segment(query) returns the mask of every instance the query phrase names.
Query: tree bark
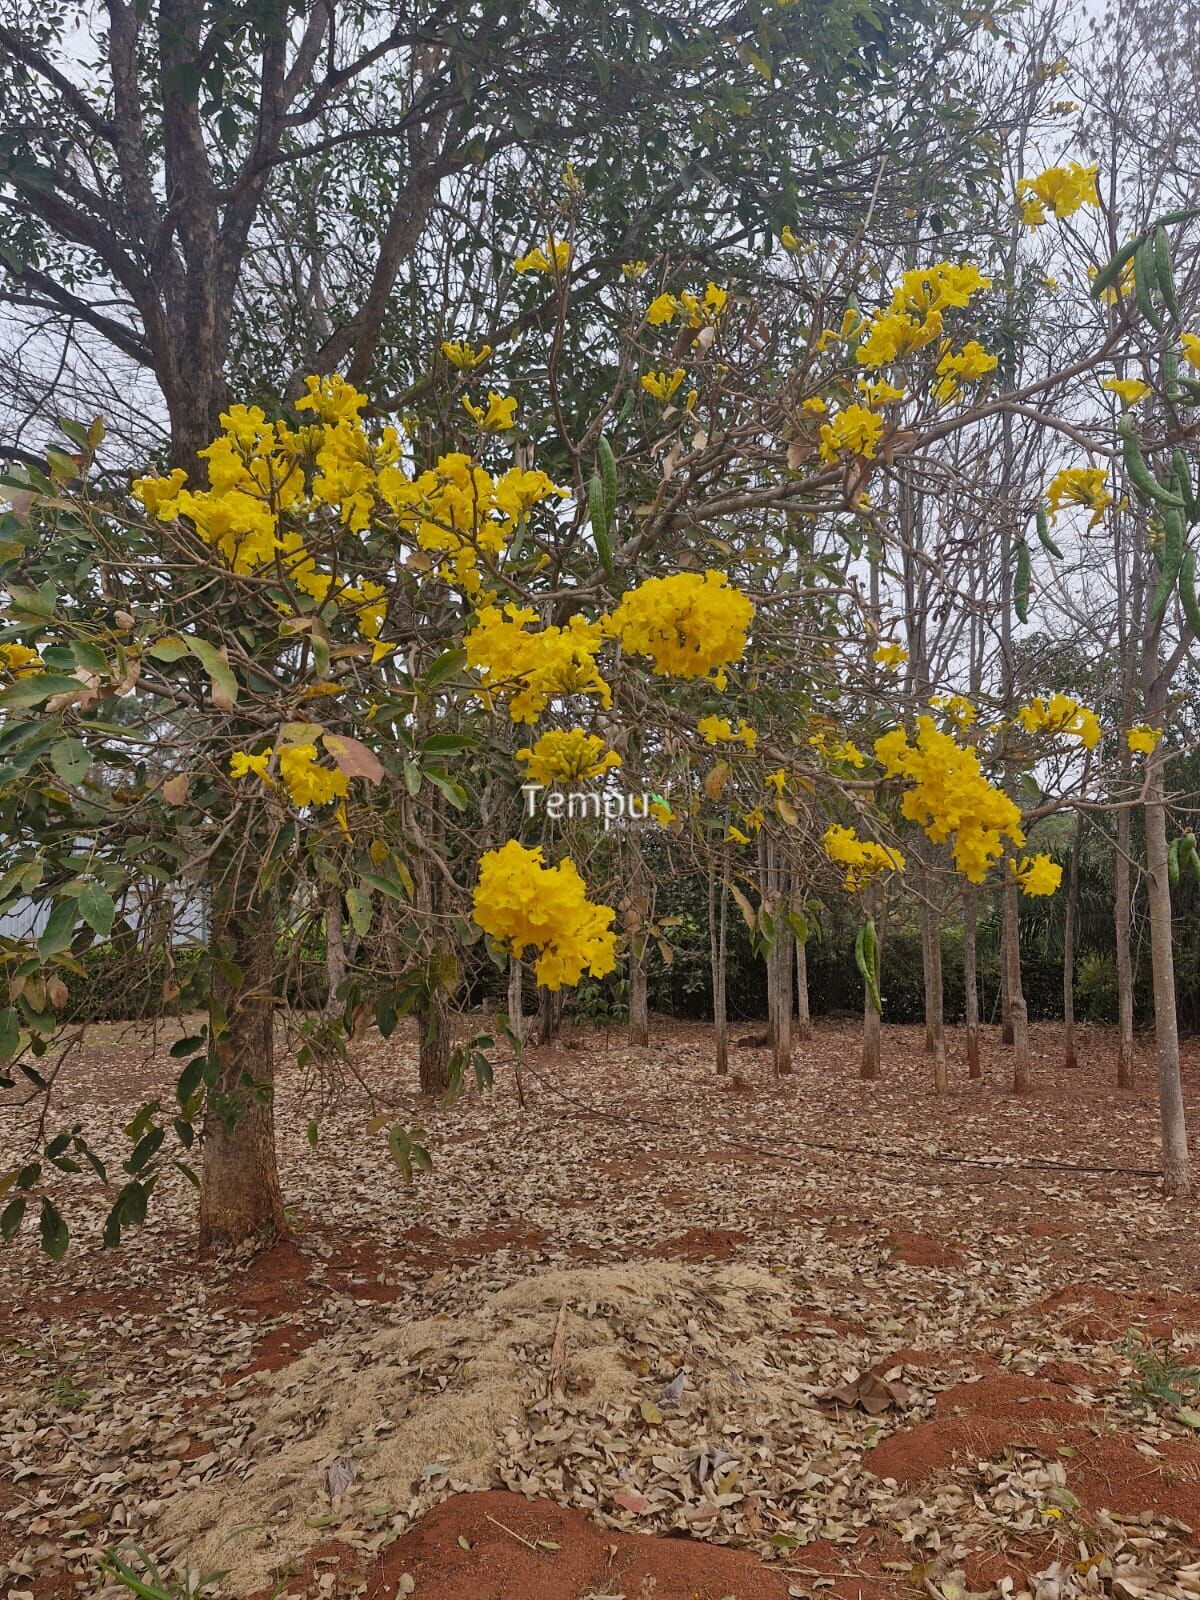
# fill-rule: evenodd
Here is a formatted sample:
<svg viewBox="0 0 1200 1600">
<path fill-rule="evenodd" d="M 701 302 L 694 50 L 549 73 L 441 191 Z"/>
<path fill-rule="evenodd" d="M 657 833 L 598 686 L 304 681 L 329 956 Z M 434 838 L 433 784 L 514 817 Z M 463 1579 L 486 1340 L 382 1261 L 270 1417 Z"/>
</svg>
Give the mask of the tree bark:
<svg viewBox="0 0 1200 1600">
<path fill-rule="evenodd" d="M 1001 1004 L 1001 1044 L 1011 1048 L 1014 1043 L 1014 1028 L 1011 1006 L 1011 994 L 1008 975 L 1009 969 L 1009 937 L 1007 917 L 1005 913 L 1005 891 L 1001 891 L 1001 958 L 1000 962 L 1001 974 L 1000 992 Z"/>
<path fill-rule="evenodd" d="M 1163 1189 L 1168 1196 L 1186 1196 L 1190 1190 L 1190 1167 L 1181 1082 L 1173 955 L 1173 936 L 1168 867 L 1167 825 L 1162 758 L 1152 758 L 1148 768 L 1144 809 L 1147 856 L 1147 885 L 1151 939 L 1157 1064 L 1162 1143 Z"/>
<path fill-rule="evenodd" d="M 772 1073 L 777 1077 L 792 1072 L 791 1045 L 792 998 L 791 991 L 791 935 L 783 916 L 786 907 L 787 875 L 780 861 L 777 843 L 764 830 L 760 835 L 760 885 L 764 903 L 769 909 L 774 922 L 774 938 L 766 959 L 768 1011 L 768 1043 L 772 1058 Z"/>
<path fill-rule="evenodd" d="M 649 1043 L 649 1021 L 647 981 L 648 936 L 644 932 L 636 933 L 631 937 L 629 949 L 629 1044 L 636 1047 L 647 1047 Z"/>
<path fill-rule="evenodd" d="M 966 1054 L 969 1078 L 978 1079 L 982 1077 L 980 1049 L 980 1029 L 977 963 L 977 921 L 978 901 L 975 889 L 968 885 L 962 891 L 963 923 L 963 959 L 965 1006 Z"/>
<path fill-rule="evenodd" d="M 452 1051 L 452 1033 L 449 994 L 439 984 L 429 1004 L 416 1013 L 419 1032 L 418 1059 L 420 1089 L 423 1094 L 438 1095 L 446 1093 L 450 1085 L 450 1059 Z"/>
<path fill-rule="evenodd" d="M 542 1045 L 550 1045 L 554 1043 L 560 1029 L 566 995 L 561 991 L 552 991 L 540 985 L 538 991 L 538 1042 Z"/>
<path fill-rule="evenodd" d="M 1068 887 L 1064 915 L 1064 955 L 1063 960 L 1064 1068 L 1078 1067 L 1074 997 L 1075 938 L 1077 915 L 1079 872 L 1079 856 L 1082 844 L 1083 815 L 1079 812 L 1071 849 L 1068 872 Z"/>
<path fill-rule="evenodd" d="M 1008 994 L 1013 1047 L 1012 1092 L 1017 1094 L 1030 1092 L 1032 1088 L 1027 1006 L 1023 992 L 1020 959 L 1018 892 L 1016 882 L 1010 877 L 1003 889 L 1004 942 L 1005 954 L 1005 988 Z"/>
<path fill-rule="evenodd" d="M 510 956 L 509 963 L 507 1002 L 509 1028 L 520 1045 L 524 1043 L 526 1027 L 523 1005 L 523 989 L 524 969 L 522 961 L 515 956 Z"/>
<path fill-rule="evenodd" d="M 1134 1016 L 1133 971 L 1131 943 L 1131 879 L 1130 856 L 1132 842 L 1131 813 L 1129 807 L 1123 806 L 1117 812 L 1114 910 L 1119 1037 L 1118 1042 L 1117 1084 L 1120 1089 L 1132 1090 L 1135 1085 L 1133 1024 Z"/>
<path fill-rule="evenodd" d="M 715 1066 L 717 1074 L 722 1075 L 728 1073 L 728 1028 L 726 974 L 728 893 L 723 874 L 710 870 L 709 879 L 709 908 L 710 954 L 713 1000 Z"/>
<path fill-rule="evenodd" d="M 864 983 L 863 1035 L 860 1068 L 860 1078 L 866 1080 L 878 1080 L 881 1076 L 881 1017 L 872 1000 L 869 988 Z M 867 916 L 876 918 L 876 933 L 879 952 L 880 983 L 882 983 L 882 919 L 880 914 L 878 885 L 872 885 L 864 893 L 864 910 Z"/>
<path fill-rule="evenodd" d="M 236 987 L 219 966 L 214 970 L 213 995 L 216 1006 L 212 1024 L 219 1064 L 217 1080 L 207 1097 L 202 1139 L 199 1239 L 201 1249 L 242 1243 L 251 1238 L 267 1239 L 287 1232 L 277 1168 L 274 1123 L 274 1066 L 273 1047 L 275 923 L 271 906 L 259 905 L 218 913 L 215 942 L 229 951 L 231 962 L 242 974 Z M 220 1012 L 224 1012 L 224 1029 L 217 1024 Z"/>
<path fill-rule="evenodd" d="M 811 1041 L 813 1036 L 808 985 L 806 945 L 806 941 L 797 938 L 795 943 L 797 1007 L 797 1036 L 803 1042 Z"/>
<path fill-rule="evenodd" d="M 934 1070 L 934 1092 L 939 1095 L 947 1093 L 949 1088 L 944 1025 L 944 993 L 940 922 L 937 907 L 930 906 L 926 910 L 928 925 L 929 963 L 929 987 L 927 999 L 927 1029 L 931 1039 Z"/>
<path fill-rule="evenodd" d="M 339 1008 L 338 992 L 348 973 L 348 961 L 344 935 L 344 921 L 341 894 L 339 888 L 330 889 L 326 902 L 324 920 L 325 942 L 325 961 L 327 986 L 325 1010 L 328 1014 L 335 1013 Z"/>
</svg>

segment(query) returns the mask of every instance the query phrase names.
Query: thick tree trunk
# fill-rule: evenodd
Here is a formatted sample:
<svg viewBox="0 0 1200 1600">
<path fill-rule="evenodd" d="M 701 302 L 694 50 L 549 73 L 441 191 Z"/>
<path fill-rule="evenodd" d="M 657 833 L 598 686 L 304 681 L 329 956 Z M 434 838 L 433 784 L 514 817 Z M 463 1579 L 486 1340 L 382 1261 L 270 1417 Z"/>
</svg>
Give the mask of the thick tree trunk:
<svg viewBox="0 0 1200 1600">
<path fill-rule="evenodd" d="M 418 1059 L 420 1090 L 423 1094 L 436 1095 L 445 1094 L 450 1085 L 450 1059 L 452 1051 L 452 1033 L 449 996 L 444 988 L 439 986 L 428 1005 L 418 1010 L 416 1014 L 418 1029 Z"/>
<path fill-rule="evenodd" d="M 715 1064 L 717 1073 L 722 1075 L 728 1073 L 728 1029 L 726 973 L 728 891 L 722 874 L 718 885 L 718 872 L 709 871 L 709 908 L 710 954 L 713 1000 Z"/>
<path fill-rule="evenodd" d="M 647 979 L 648 938 L 644 933 L 636 933 L 630 938 L 629 957 L 629 1044 L 636 1047 L 647 1047 L 650 1043 Z"/>
<path fill-rule="evenodd" d="M 1131 882 L 1130 859 L 1132 829 L 1130 808 L 1122 806 L 1117 813 L 1114 910 L 1119 1037 L 1118 1042 L 1117 1083 L 1119 1088 L 1131 1090 L 1135 1087 L 1133 1023 L 1134 1015 L 1133 967 L 1131 943 Z"/>
<path fill-rule="evenodd" d="M 1182 1091 L 1173 956 L 1173 936 L 1168 865 L 1167 826 L 1162 759 L 1153 758 L 1148 769 L 1144 810 L 1147 854 L 1147 882 L 1151 943 L 1164 1193 L 1170 1196 L 1185 1196 L 1190 1191 L 1190 1168 Z"/>
<path fill-rule="evenodd" d="M 1068 888 L 1064 914 L 1064 957 L 1063 961 L 1064 1067 L 1073 1068 L 1078 1067 L 1074 996 L 1075 937 L 1077 914 L 1079 873 L 1079 858 L 1082 842 L 1083 817 L 1081 812 L 1077 819 L 1075 834 L 1072 844 L 1068 872 Z"/>
<path fill-rule="evenodd" d="M 1003 890 L 1004 943 L 1005 955 L 1005 986 L 1009 999 L 1009 1012 L 1012 1030 L 1013 1063 L 1012 1068 L 1012 1092 L 1017 1093 L 1031 1092 L 1032 1087 L 1027 1008 L 1023 990 L 1020 961 L 1018 892 L 1015 880 L 1010 877 Z"/>
<path fill-rule="evenodd" d="M 550 1045 L 555 1042 L 560 1028 L 565 1002 L 565 995 L 562 990 L 552 991 L 540 985 L 537 992 L 538 1004 L 538 1042 L 542 1045 Z"/>
<path fill-rule="evenodd" d="M 982 1075 L 980 1048 L 980 1029 L 977 960 L 977 918 L 978 902 L 975 888 L 966 886 L 962 895 L 963 919 L 963 957 L 965 1013 L 966 1053 L 969 1079 L 979 1079 Z"/>
<path fill-rule="evenodd" d="M 274 1011 L 274 917 L 269 904 L 219 914 L 214 938 L 230 950 L 232 964 L 241 971 L 241 984 L 235 988 L 217 968 L 213 981 L 214 999 L 225 1018 L 226 1028 L 213 1027 L 220 1065 L 216 1084 L 209 1092 L 204 1117 L 199 1220 L 201 1248 L 269 1238 L 287 1231 L 277 1169 L 274 1123 L 273 1015 Z"/>
</svg>

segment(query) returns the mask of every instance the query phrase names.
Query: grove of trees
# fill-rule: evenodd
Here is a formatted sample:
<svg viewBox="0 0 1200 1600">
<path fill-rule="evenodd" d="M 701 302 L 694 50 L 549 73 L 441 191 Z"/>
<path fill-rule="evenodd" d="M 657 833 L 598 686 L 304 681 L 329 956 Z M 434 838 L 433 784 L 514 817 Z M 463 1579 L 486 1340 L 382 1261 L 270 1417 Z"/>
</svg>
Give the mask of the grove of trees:
<svg viewBox="0 0 1200 1600">
<path fill-rule="evenodd" d="M 52 1257 L 66 1250 L 75 1175 L 92 1170 L 112 1191 L 105 1242 L 144 1219 L 158 1176 L 173 1162 L 196 1181 L 205 1246 L 284 1230 L 272 1110 L 276 1071 L 302 1072 L 313 1100 L 312 1139 L 365 1030 L 416 1018 L 422 1090 L 433 1098 L 512 1069 L 529 1037 L 552 1038 L 567 998 L 647 1039 L 649 1000 L 684 951 L 715 1025 L 713 1071 L 729 1067 L 730 978 L 751 963 L 762 978 L 773 1072 L 786 1076 L 812 1029 L 809 975 L 834 952 L 863 1017 L 862 1077 L 884 1074 L 894 948 L 917 950 L 931 1094 L 950 1088 L 945 994 L 962 994 L 966 1073 L 1035 1088 L 1028 1027 L 1031 952 L 1055 964 L 1064 1067 L 1078 1060 L 1076 979 L 1109 989 L 1121 1041 L 1113 1094 L 1133 1085 L 1138 1021 L 1153 1027 L 1166 1195 L 1190 1190 L 1178 1026 L 1195 1018 L 1195 684 L 1200 282 L 1196 267 L 1195 12 L 1133 1 L 1099 22 L 1054 0 L 1014 12 L 942 0 L 814 0 L 515 8 L 492 2 L 380 7 L 369 0 L 111 0 L 99 7 L 6 0 L 0 25 L 0 295 L 6 305 L 0 656 L 0 1109 L 41 1105 L 33 1142 L 0 1156 L 0 1233 L 36 1225 Z M 176 1101 L 130 1105 L 127 1160 L 113 1173 L 57 1098 L 56 1081 L 117 973 L 150 972 L 144 1010 L 196 1022 L 175 1044 Z M 429 1160 L 414 1129 L 379 1128 L 402 1171 Z M 996 997 L 1002 1043 L 981 1032 Z"/>
</svg>

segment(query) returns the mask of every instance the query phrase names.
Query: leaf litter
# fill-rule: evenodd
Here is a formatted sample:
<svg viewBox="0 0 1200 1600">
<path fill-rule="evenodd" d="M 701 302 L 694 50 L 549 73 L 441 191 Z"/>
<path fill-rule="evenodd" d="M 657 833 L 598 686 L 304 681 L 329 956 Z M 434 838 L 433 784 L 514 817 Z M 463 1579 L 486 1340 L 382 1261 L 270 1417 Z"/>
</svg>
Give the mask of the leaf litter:
<svg viewBox="0 0 1200 1600">
<path fill-rule="evenodd" d="M 0 1258 L 6 1374 L 0 1418 L 0 1596 L 98 1594 L 98 1555 L 130 1537 L 164 1564 L 227 1571 L 208 1594 L 386 1594 L 377 1576 L 426 1513 L 501 1490 L 584 1512 L 604 1530 L 680 1534 L 757 1553 L 792 1595 L 1111 1597 L 1200 1597 L 1200 1456 L 1185 1377 L 1200 1351 L 1200 1260 L 1192 1207 L 1166 1207 L 1144 1178 L 1021 1168 L 1022 1161 L 1152 1165 L 1155 1117 L 1149 1092 L 1115 1098 L 1109 1035 L 1085 1029 L 1085 1070 L 1055 1071 L 1053 1029 L 1034 1029 L 1040 1092 L 1016 1101 L 1003 1092 L 1004 1052 L 988 1041 L 998 1081 L 971 1085 L 959 1069 L 951 1096 L 933 1101 L 916 1030 L 888 1029 L 885 1083 L 867 1088 L 844 1076 L 855 1033 L 831 1024 L 799 1051 L 793 1077 L 772 1082 L 755 1050 L 737 1051 L 728 1081 L 711 1076 L 706 1030 L 671 1024 L 642 1052 L 597 1031 L 533 1053 L 524 1113 L 507 1088 L 436 1110 L 417 1099 L 411 1042 L 364 1040 L 360 1064 L 398 1117 L 420 1118 L 438 1163 L 433 1177 L 402 1185 L 350 1094 L 326 1113 L 315 1150 L 302 1137 L 310 1114 L 287 1075 L 280 1096 L 281 1168 L 297 1241 L 257 1256 L 198 1263 L 191 1252 L 192 1192 L 166 1177 L 149 1222 L 118 1255 L 93 1249 L 85 1234 L 109 1203 L 97 1183 L 71 1192 L 76 1249 L 54 1270 L 22 1239 Z M 71 1113 L 104 1130 L 105 1154 L 119 1160 L 130 1098 L 170 1089 L 169 1036 L 151 1060 L 137 1032 L 97 1028 L 69 1071 Z M 805 1149 L 815 1130 L 853 1155 Z M 978 1159 L 978 1166 L 937 1163 L 932 1153 Z"/>
</svg>

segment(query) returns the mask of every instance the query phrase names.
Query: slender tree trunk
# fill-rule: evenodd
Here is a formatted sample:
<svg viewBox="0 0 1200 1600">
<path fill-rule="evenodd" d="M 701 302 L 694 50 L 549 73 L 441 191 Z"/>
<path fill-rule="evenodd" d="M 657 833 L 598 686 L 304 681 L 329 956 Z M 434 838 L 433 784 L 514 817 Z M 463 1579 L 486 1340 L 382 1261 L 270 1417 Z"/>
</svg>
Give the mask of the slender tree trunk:
<svg viewBox="0 0 1200 1600">
<path fill-rule="evenodd" d="M 1079 877 L 1079 857 L 1082 844 L 1083 815 L 1079 812 L 1071 850 L 1068 873 L 1068 887 L 1064 915 L 1063 1009 L 1064 1013 L 1064 1068 L 1078 1067 L 1074 997 L 1075 944 Z"/>
<path fill-rule="evenodd" d="M 710 954 L 713 1000 L 715 1061 L 716 1072 L 721 1075 L 728 1073 L 728 1030 L 726 972 L 728 892 L 722 872 L 718 889 L 718 872 L 709 871 L 709 908 Z"/>
<path fill-rule="evenodd" d="M 1115 871 L 1115 899 L 1114 910 L 1119 1037 L 1118 1044 L 1117 1083 L 1120 1089 L 1132 1090 L 1135 1085 L 1134 1056 L 1134 996 L 1131 939 L 1131 884 L 1130 855 L 1132 843 L 1131 811 L 1123 805 L 1117 813 Z"/>
<path fill-rule="evenodd" d="M 968 885 L 963 889 L 962 898 L 963 920 L 963 958 L 965 1010 L 966 1053 L 969 1079 L 979 1079 L 982 1075 L 980 1048 L 980 1029 L 977 963 L 977 922 L 978 898 L 974 887 Z"/>
<path fill-rule="evenodd" d="M 795 942 L 797 1006 L 797 1035 L 800 1041 L 812 1041 L 813 1036 L 808 985 L 806 941 L 797 938 Z"/>
<path fill-rule="evenodd" d="M 326 901 L 324 919 L 326 977 L 327 981 L 326 1008 L 327 1013 L 335 1013 L 339 1008 L 338 992 L 347 975 L 348 961 L 344 935 L 344 922 L 341 891 L 335 888 L 331 890 Z"/>
<path fill-rule="evenodd" d="M 1006 903 L 1006 891 L 1001 890 L 1001 947 L 1000 956 L 1001 982 L 1000 987 L 1001 1009 L 1001 1044 L 1011 1048 L 1014 1043 L 1014 1028 L 1011 1003 L 1012 998 L 1009 983 L 1009 926 L 1005 909 Z"/>
<path fill-rule="evenodd" d="M 647 976 L 648 936 L 643 932 L 632 935 L 629 950 L 629 1044 L 638 1047 L 647 1047 L 650 1043 Z"/>
<path fill-rule="evenodd" d="M 919 908 L 919 928 L 921 943 L 923 992 L 924 1002 L 924 1047 L 926 1054 L 934 1055 L 936 1034 L 935 1011 L 936 1004 L 933 941 L 933 920 L 929 906 L 922 901 Z M 922 872 L 919 887 L 927 896 L 930 887 L 928 874 Z"/>
<path fill-rule="evenodd" d="M 792 996 L 791 991 L 791 935 L 783 917 L 786 904 L 787 874 L 780 861 L 777 843 L 764 831 L 760 835 L 760 870 L 762 895 L 774 918 L 775 936 L 766 960 L 768 1000 L 768 1043 L 771 1051 L 773 1075 L 777 1077 L 792 1072 L 791 1049 Z"/>
<path fill-rule="evenodd" d="M 929 952 L 926 1008 L 927 1012 L 927 1035 L 931 1043 L 934 1068 L 934 1092 L 939 1095 L 947 1093 L 949 1089 L 944 1026 L 944 992 L 940 924 L 937 907 L 929 906 L 924 909 L 927 926 L 927 941 Z"/>
<path fill-rule="evenodd" d="M 874 1004 L 868 986 L 864 983 L 863 1035 L 860 1068 L 860 1078 L 867 1080 L 878 1080 L 881 1076 L 881 1016 Z M 876 929 L 879 952 L 879 969 L 882 974 L 882 921 L 879 904 L 880 900 L 878 885 L 872 885 L 864 893 L 864 909 L 867 916 L 876 918 Z"/>
<path fill-rule="evenodd" d="M 523 1005 L 523 990 L 524 968 L 522 961 L 515 956 L 510 956 L 509 965 L 507 998 L 508 1022 L 510 1030 L 520 1045 L 525 1042 L 526 1026 Z"/>
<path fill-rule="evenodd" d="M 1005 942 L 1005 987 L 1008 993 L 1013 1039 L 1012 1091 L 1017 1094 L 1030 1092 L 1032 1087 L 1027 1008 L 1023 990 L 1020 961 L 1018 892 L 1016 882 L 1010 877 L 1003 890 L 1003 907 Z"/>
<path fill-rule="evenodd" d="M 1162 1141 L 1163 1186 L 1167 1196 L 1186 1196 L 1190 1189 L 1190 1168 L 1182 1092 L 1173 957 L 1173 936 L 1168 867 L 1167 823 L 1162 759 L 1153 757 L 1148 768 L 1144 811 L 1147 855 L 1147 884 L 1151 941 L 1157 1063 Z"/>
<path fill-rule="evenodd" d="M 200 1199 L 200 1247 L 204 1249 L 287 1232 L 277 1170 L 274 1122 L 274 1069 L 273 1046 L 275 921 L 270 903 L 217 912 L 215 941 L 227 949 L 242 978 L 236 988 L 218 966 L 214 971 L 213 995 L 226 1024 L 223 1029 L 212 1019 L 219 1065 L 217 1081 L 208 1096 L 204 1117 Z"/>
<path fill-rule="evenodd" d="M 537 992 L 538 1002 L 538 1040 L 540 1045 L 550 1045 L 554 1043 L 560 1029 L 565 1002 L 565 995 L 562 990 L 552 991 L 540 985 Z"/>
</svg>

